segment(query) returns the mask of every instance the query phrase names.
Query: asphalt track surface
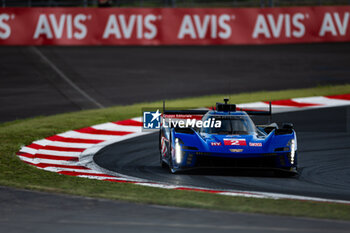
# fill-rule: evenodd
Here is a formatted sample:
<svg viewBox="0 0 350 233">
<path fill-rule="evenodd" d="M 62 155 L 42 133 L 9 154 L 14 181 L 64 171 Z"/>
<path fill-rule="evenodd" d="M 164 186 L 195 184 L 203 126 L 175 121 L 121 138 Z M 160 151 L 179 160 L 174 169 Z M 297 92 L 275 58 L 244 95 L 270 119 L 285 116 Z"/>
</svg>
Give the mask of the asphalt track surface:
<svg viewBox="0 0 350 233">
<path fill-rule="evenodd" d="M 326 44 L 267 45 L 263 46 L 218 46 L 204 47 L 200 46 L 166 47 L 52 47 L 48 46 L 42 47 L 0 47 L 0 122 L 42 115 L 50 115 L 59 113 L 119 104 L 124 105 L 144 101 L 150 101 L 216 94 L 238 93 L 252 91 L 313 87 L 319 85 L 350 83 L 350 43 Z"/>
<path fill-rule="evenodd" d="M 272 216 L 256 214 L 247 214 L 207 210 L 170 207 L 162 206 L 137 204 L 106 200 L 75 197 L 64 195 L 51 194 L 10 189 L 0 187 L 1 196 L 0 221 L 0 232 L 27 232 L 74 233 L 81 232 L 88 233 L 121 232 L 125 233 L 134 232 L 192 232 L 196 233 L 215 232 L 227 232 L 246 233 L 257 232 L 261 233 L 282 232 L 298 233 L 303 232 L 317 233 L 328 232 L 341 233 L 349 231 L 350 222 L 330 220 L 322 220 L 281 216 Z"/>
<path fill-rule="evenodd" d="M 94 156 L 94 161 L 103 168 L 123 174 L 155 181 L 184 186 L 193 186 L 214 189 L 226 190 L 224 189 L 251 191 L 272 192 L 341 200 L 350 200 L 350 132 L 349 128 L 350 120 L 350 107 L 329 108 L 277 114 L 272 117 L 275 122 L 293 122 L 297 131 L 300 174 L 298 177 L 285 178 L 276 176 L 272 171 L 218 170 L 195 171 L 188 173 L 173 175 L 166 169 L 162 169 L 159 164 L 158 134 L 153 134 L 132 139 L 110 145 L 104 148 Z M 263 121 L 256 116 L 255 121 Z"/>
<path fill-rule="evenodd" d="M 48 115 L 79 110 L 148 101 L 214 94 L 238 93 L 248 91 L 271 90 L 311 87 L 318 85 L 350 83 L 350 43 L 328 44 L 273 45 L 269 46 L 178 47 L 0 47 L 0 122 L 42 115 Z M 286 232 L 346 232 L 349 228 L 349 222 L 345 222 L 247 214 L 153 206 L 41 193 L 4 188 L 0 188 L 0 232 L 176 232 Z M 260 180 L 260 187 L 264 182 L 267 190 L 275 190 L 282 187 L 277 183 L 284 181 L 284 187 L 297 183 L 304 177 L 313 180 L 316 176 L 322 184 L 314 183 L 313 187 L 325 186 L 321 195 L 327 197 L 336 197 L 335 190 L 343 190 L 337 197 L 343 198 L 349 187 L 340 176 L 349 176 L 346 162 L 338 163 L 349 150 L 348 143 L 344 143 L 349 134 L 341 129 L 333 133 L 325 124 L 325 129 L 331 131 L 315 136 L 312 128 L 313 120 L 303 126 L 311 126 L 311 132 L 299 133 L 299 145 L 304 150 L 301 157 L 302 175 L 299 179 L 282 179 L 269 177 L 229 174 L 222 177 L 224 185 L 234 180 Z M 142 139 L 145 147 L 139 147 L 132 151 L 133 155 L 147 152 L 149 157 L 132 165 L 127 171 L 149 176 L 169 177 L 168 173 L 157 166 L 153 160 L 155 140 L 151 136 Z M 314 158 L 317 149 L 322 159 L 315 167 L 316 171 L 306 168 L 315 163 Z M 193 175 L 193 180 L 206 179 L 206 174 Z M 327 181 L 333 181 L 329 185 L 323 182 L 319 174 Z M 181 177 L 178 182 L 184 182 L 183 175 L 171 178 Z M 253 188 L 249 182 L 245 189 Z M 324 155 L 332 152 L 332 158 Z M 236 187 L 244 186 L 241 181 Z M 330 166 L 323 167 L 324 161 Z M 336 175 L 333 180 L 328 175 Z M 116 168 L 114 163 L 109 164 Z"/>
</svg>

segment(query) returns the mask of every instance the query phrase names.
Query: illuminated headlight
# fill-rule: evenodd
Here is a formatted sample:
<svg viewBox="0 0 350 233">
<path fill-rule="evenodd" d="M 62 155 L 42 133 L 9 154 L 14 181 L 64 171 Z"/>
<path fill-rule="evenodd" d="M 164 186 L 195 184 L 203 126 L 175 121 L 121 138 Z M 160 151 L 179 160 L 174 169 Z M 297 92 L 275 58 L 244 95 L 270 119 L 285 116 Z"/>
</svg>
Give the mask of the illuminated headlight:
<svg viewBox="0 0 350 233">
<path fill-rule="evenodd" d="M 178 138 L 176 138 L 175 141 L 175 155 L 176 163 L 179 164 L 181 163 L 182 157 L 182 153 L 180 143 Z"/>
<path fill-rule="evenodd" d="M 293 138 L 290 142 L 290 147 L 291 153 L 290 151 L 291 155 L 290 157 L 291 159 L 291 164 L 294 164 L 295 152 L 295 141 Z"/>
</svg>

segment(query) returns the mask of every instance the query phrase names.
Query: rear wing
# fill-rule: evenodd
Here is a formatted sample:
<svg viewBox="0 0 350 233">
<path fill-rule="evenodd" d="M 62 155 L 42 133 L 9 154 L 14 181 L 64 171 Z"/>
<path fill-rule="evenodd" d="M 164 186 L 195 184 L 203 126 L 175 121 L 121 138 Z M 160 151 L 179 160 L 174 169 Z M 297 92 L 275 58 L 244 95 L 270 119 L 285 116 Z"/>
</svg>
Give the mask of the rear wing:
<svg viewBox="0 0 350 233">
<path fill-rule="evenodd" d="M 165 107 L 165 102 L 163 99 L 163 114 L 166 115 L 174 114 L 187 115 L 185 114 L 192 115 L 204 115 L 209 111 L 211 110 L 207 109 L 209 110 L 166 110 Z M 262 111 L 256 110 L 258 111 L 251 110 L 249 110 L 239 109 L 245 112 L 249 115 L 254 115 L 267 116 L 271 116 L 272 114 L 272 105 L 270 101 L 269 103 L 269 110 L 267 111 Z"/>
<path fill-rule="evenodd" d="M 163 114 L 168 115 L 172 114 L 177 115 L 175 114 L 184 115 L 204 115 L 210 110 L 163 110 Z"/>
</svg>

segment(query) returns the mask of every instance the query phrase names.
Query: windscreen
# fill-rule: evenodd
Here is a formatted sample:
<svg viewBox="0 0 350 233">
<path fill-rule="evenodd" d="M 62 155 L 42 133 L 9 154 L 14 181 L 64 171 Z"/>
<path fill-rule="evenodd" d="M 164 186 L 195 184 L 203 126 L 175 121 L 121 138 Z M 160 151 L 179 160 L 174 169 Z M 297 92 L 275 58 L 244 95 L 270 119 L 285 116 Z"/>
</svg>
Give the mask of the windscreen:
<svg viewBox="0 0 350 233">
<path fill-rule="evenodd" d="M 208 115 L 203 117 L 203 121 L 212 118 L 212 120 L 221 121 L 221 127 L 217 128 L 213 127 L 201 128 L 201 133 L 216 134 L 238 134 L 243 135 L 254 134 L 256 133 L 256 129 L 254 124 L 251 119 L 247 115 L 231 116 L 222 116 L 218 115 L 216 116 L 212 115 Z"/>
</svg>

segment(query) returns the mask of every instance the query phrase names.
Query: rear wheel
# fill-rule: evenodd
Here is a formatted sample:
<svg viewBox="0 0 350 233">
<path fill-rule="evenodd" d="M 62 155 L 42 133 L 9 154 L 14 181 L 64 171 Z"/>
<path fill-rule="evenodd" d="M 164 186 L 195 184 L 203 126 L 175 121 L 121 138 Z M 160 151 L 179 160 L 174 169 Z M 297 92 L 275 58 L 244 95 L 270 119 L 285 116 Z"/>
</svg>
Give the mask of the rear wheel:
<svg viewBox="0 0 350 233">
<path fill-rule="evenodd" d="M 161 137 L 162 139 L 162 132 L 160 129 L 159 136 L 159 149 L 160 161 L 160 165 L 162 168 L 166 168 L 167 166 L 167 164 L 163 161 L 162 146 Z"/>
<path fill-rule="evenodd" d="M 179 173 L 178 172 L 178 170 L 174 168 L 173 163 L 171 158 L 170 157 L 169 166 L 169 172 L 173 174 Z"/>
</svg>

